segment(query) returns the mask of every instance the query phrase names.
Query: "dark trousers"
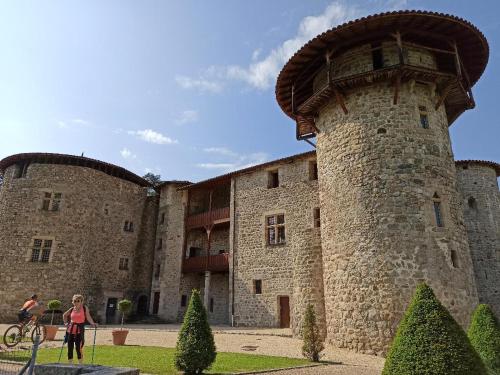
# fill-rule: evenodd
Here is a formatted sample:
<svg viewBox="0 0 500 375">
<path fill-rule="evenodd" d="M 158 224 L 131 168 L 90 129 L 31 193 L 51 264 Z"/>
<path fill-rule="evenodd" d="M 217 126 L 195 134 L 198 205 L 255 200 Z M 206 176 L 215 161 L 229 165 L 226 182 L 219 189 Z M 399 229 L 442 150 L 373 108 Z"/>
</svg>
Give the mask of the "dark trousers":
<svg viewBox="0 0 500 375">
<path fill-rule="evenodd" d="M 84 340 L 84 336 L 82 332 L 77 334 L 69 334 L 68 341 L 68 358 L 69 360 L 73 359 L 73 351 L 74 347 L 76 349 L 77 357 L 78 359 L 82 359 L 83 353 Z"/>
</svg>

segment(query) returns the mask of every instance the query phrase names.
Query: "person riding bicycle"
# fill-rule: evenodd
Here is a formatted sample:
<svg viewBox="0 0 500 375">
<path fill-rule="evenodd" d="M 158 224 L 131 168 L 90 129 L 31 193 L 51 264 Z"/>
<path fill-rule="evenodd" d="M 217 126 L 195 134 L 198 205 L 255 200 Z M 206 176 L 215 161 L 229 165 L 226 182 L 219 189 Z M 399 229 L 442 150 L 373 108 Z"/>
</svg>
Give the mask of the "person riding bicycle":
<svg viewBox="0 0 500 375">
<path fill-rule="evenodd" d="M 83 364 L 83 354 L 85 323 L 89 322 L 92 327 L 97 327 L 97 325 L 91 317 L 88 307 L 83 304 L 83 296 L 78 294 L 73 296 L 72 302 L 74 306 L 68 310 L 63 315 L 63 321 L 67 328 L 65 338 L 68 344 L 68 362 L 73 364 L 73 350 L 76 349 L 77 357 L 80 364 Z"/>
<path fill-rule="evenodd" d="M 22 324 L 28 321 L 32 318 L 32 313 L 31 315 L 30 310 L 32 310 L 39 306 L 38 297 L 35 293 L 24 303 L 18 314 L 19 322 Z"/>
</svg>

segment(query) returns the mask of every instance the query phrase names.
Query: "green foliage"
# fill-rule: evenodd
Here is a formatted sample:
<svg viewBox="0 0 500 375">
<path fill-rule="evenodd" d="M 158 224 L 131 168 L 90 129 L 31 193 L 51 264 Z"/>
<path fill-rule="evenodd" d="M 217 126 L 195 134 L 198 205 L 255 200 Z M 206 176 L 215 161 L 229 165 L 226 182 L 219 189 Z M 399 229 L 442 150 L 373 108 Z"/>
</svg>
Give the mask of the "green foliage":
<svg viewBox="0 0 500 375">
<path fill-rule="evenodd" d="M 435 296 L 431 288 L 424 284 L 420 284 L 417 288 L 412 301 L 401 321 L 395 337 L 387 357 L 382 375 L 480 375 L 487 375 L 486 370 L 478 355 L 470 343 L 465 333 Z"/>
<path fill-rule="evenodd" d="M 124 320 L 124 316 L 130 313 L 133 305 L 131 301 L 127 299 L 122 299 L 124 300 L 120 300 L 117 305 L 118 310 L 122 313 L 121 325 L 121 329 L 123 329 Z"/>
<path fill-rule="evenodd" d="M 320 354 L 324 347 L 323 341 L 320 332 L 319 328 L 316 321 L 316 316 L 314 308 L 311 304 L 308 304 L 306 310 L 303 323 L 302 330 L 303 339 L 302 354 L 311 361 L 318 362 L 320 358 Z"/>
<path fill-rule="evenodd" d="M 500 325 L 498 320 L 489 306 L 485 304 L 480 304 L 476 309 L 472 317 L 471 324 L 468 331 L 468 336 L 472 345 L 476 350 L 488 369 L 490 375 L 500 375 Z"/>
<path fill-rule="evenodd" d="M 60 309 L 62 304 L 61 301 L 57 300 L 50 300 L 49 302 L 48 300 L 47 306 L 48 310 L 51 310 L 51 325 L 53 325 L 54 314 L 54 310 L 58 310 Z"/>
<path fill-rule="evenodd" d="M 187 374 L 200 374 L 214 362 L 217 354 L 213 335 L 208 321 L 206 312 L 201 300 L 199 290 L 193 289 L 188 308 L 185 314 L 183 323 L 179 333 L 174 361 L 177 369 L 183 371 Z"/>
</svg>

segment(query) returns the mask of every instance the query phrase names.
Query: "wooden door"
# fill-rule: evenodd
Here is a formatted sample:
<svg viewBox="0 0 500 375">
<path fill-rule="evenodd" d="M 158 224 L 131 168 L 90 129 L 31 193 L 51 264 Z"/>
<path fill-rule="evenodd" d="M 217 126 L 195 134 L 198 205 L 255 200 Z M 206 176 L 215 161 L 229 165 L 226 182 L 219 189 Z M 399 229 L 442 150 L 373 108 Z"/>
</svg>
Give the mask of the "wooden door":
<svg viewBox="0 0 500 375">
<path fill-rule="evenodd" d="M 158 314 L 159 308 L 160 297 L 160 293 L 159 292 L 155 292 L 154 294 L 153 305 L 153 314 Z"/>
<path fill-rule="evenodd" d="M 109 324 L 115 323 L 115 318 L 117 306 L 118 299 L 116 298 L 108 298 L 106 308 L 106 323 Z"/>
<path fill-rule="evenodd" d="M 289 297 L 287 296 L 280 296 L 279 299 L 280 324 L 280 328 L 289 328 L 290 326 L 290 312 Z"/>
</svg>

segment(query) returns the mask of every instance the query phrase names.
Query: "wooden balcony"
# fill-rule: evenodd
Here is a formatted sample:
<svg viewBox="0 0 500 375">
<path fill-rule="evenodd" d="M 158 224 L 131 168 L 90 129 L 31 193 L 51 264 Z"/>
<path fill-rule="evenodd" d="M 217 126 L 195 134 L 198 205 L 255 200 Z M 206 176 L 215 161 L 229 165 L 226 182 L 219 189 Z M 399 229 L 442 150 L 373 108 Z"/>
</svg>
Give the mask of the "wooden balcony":
<svg viewBox="0 0 500 375">
<path fill-rule="evenodd" d="M 228 252 L 223 254 L 211 255 L 208 260 L 208 265 L 207 262 L 207 256 L 200 256 L 187 258 L 183 259 L 182 272 L 186 273 L 203 272 L 207 271 L 216 272 L 229 272 L 229 256 Z"/>
<path fill-rule="evenodd" d="M 224 207 L 222 208 L 214 209 L 210 211 L 205 212 L 193 215 L 187 217 L 186 222 L 186 227 L 188 228 L 207 227 L 211 227 L 212 225 L 230 221 L 230 212 L 229 207 Z"/>
</svg>

